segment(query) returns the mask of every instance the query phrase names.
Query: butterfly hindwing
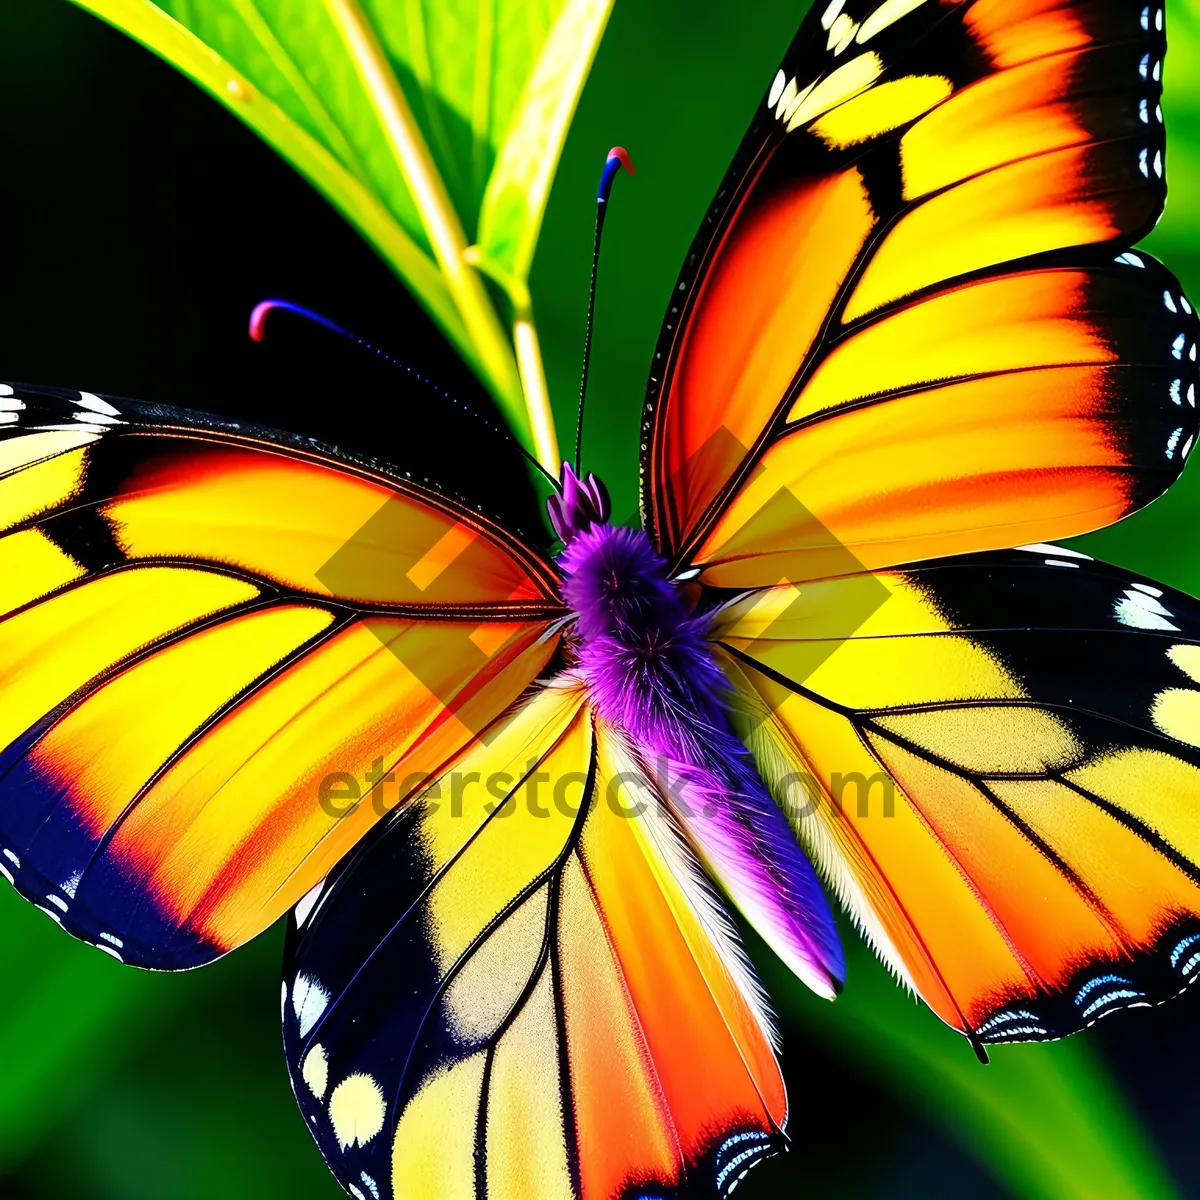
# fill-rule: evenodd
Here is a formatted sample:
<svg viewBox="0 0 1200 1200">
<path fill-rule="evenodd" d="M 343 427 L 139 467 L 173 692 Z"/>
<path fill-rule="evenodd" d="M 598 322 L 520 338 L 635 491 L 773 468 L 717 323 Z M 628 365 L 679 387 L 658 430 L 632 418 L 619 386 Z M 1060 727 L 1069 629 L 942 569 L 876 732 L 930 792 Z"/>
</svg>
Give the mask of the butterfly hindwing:
<svg viewBox="0 0 1200 1200">
<path fill-rule="evenodd" d="M 1119 1008 L 1165 1000 L 1191 982 L 1200 967 L 1200 604 L 1190 597 L 1055 546 L 956 558 L 865 576 L 854 576 L 753 593 L 723 612 L 716 636 L 743 702 L 744 733 L 802 840 L 884 958 L 945 1020 L 982 1043 L 1062 1037 Z M 862 598 L 868 588 L 881 591 L 864 620 Z"/>
<path fill-rule="evenodd" d="M 878 566 L 1062 537 L 1106 525 L 1159 495 L 1178 474 L 1196 438 L 1197 317 L 1171 274 L 1133 246 L 1157 221 L 1165 196 L 1161 77 L 1165 45 L 1160 6 L 1085 0 L 831 0 L 814 6 L 787 55 L 685 262 L 656 351 L 644 432 L 643 511 L 663 552 L 718 587 L 762 586 L 852 569 Z"/>
<path fill-rule="evenodd" d="M 198 965 L 253 936 L 303 896 L 383 813 L 370 775 L 394 772 L 412 782 L 439 769 L 528 685 L 554 653 L 550 624 L 561 614 L 551 567 L 484 519 L 426 488 L 292 438 L 89 394 L 5 385 L 0 403 L 0 867 L 24 894 L 76 935 L 139 965 L 168 968 Z"/>
<path fill-rule="evenodd" d="M 633 1197 L 724 1196 L 756 1160 L 780 1146 L 786 1100 L 754 981 L 675 832 L 615 733 L 594 716 L 581 687 L 567 678 L 535 695 L 462 759 L 437 787 L 381 826 L 296 914 L 284 968 L 284 1041 L 297 1099 L 332 1170 L 352 1194 L 385 1198 L 429 1195 L 497 1200 L 629 1200 Z"/>
</svg>

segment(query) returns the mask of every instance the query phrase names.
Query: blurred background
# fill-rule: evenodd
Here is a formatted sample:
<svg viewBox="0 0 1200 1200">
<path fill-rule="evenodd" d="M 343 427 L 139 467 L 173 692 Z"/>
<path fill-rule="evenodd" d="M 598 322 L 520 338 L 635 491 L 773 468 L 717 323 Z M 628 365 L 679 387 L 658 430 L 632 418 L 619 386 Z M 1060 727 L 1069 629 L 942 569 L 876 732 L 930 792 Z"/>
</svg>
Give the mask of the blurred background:
<svg viewBox="0 0 1200 1200">
<path fill-rule="evenodd" d="M 489 401 L 397 281 L 329 207 L 255 137 L 168 66 L 64 0 L 5 0 L 0 7 L 0 377 L 92 389 L 245 416 L 387 456 L 398 439 L 447 440 L 436 406 L 412 403 L 405 383 L 323 332 L 287 327 L 258 347 L 244 333 L 249 308 L 266 294 L 288 297 L 321 310 L 484 409 Z M 748 1200 L 812 1193 L 852 1197 L 1200 1197 L 1200 994 L 1122 1015 L 1065 1044 L 997 1049 L 991 1067 L 978 1066 L 968 1045 L 902 993 L 864 951 L 852 952 L 847 993 L 833 1006 L 812 999 L 756 945 L 750 945 L 781 1012 L 793 1152 L 753 1172 L 741 1189 Z M 70 939 L 6 888 L 0 889 L 0 1196 L 112 1200 L 316 1200 L 338 1196 L 290 1096 L 278 1030 L 279 929 L 209 969 L 175 978 L 132 971 Z M 617 513 L 635 511 L 637 419 L 653 342 L 682 255 L 805 5 L 794 0 L 737 5 L 710 0 L 618 0 L 562 159 L 535 265 L 532 290 L 561 430 L 572 429 L 592 238 L 594 184 L 608 146 L 625 144 L 640 172 L 619 182 L 606 233 L 586 457 L 614 491 Z M 1200 298 L 1200 1 L 1172 0 L 1166 73 L 1170 204 L 1149 245 Z M 1115 529 L 1080 541 L 1091 552 L 1200 594 L 1200 468 L 1193 466 L 1170 495 Z M 500 449 L 479 459 L 501 490 L 519 467 Z"/>
</svg>

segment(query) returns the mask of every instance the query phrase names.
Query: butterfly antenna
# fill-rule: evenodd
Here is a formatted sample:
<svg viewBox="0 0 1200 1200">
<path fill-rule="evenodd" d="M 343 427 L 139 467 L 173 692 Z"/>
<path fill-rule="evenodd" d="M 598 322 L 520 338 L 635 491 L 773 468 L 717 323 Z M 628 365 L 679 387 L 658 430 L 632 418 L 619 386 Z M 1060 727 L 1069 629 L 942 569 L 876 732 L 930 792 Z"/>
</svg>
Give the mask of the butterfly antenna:
<svg viewBox="0 0 1200 1200">
<path fill-rule="evenodd" d="M 261 343 L 265 338 L 267 317 L 274 309 L 291 313 L 326 328 L 393 367 L 403 371 L 413 379 L 475 417 L 491 432 L 510 442 L 533 467 L 557 489 L 558 482 L 541 463 L 502 428 L 467 404 L 459 400 L 448 391 L 405 364 L 319 313 L 293 302 L 276 298 L 268 298 L 256 304 L 250 316 L 248 332 L 251 340 Z"/>
<path fill-rule="evenodd" d="M 637 174 L 624 147 L 614 147 L 608 153 L 598 189 L 594 247 L 580 391 L 577 420 L 575 455 L 575 468 L 577 475 L 581 469 L 582 441 L 585 403 L 589 371 L 597 289 L 598 268 L 602 235 L 608 202 L 616 175 L 622 166 L 631 175 Z"/>
</svg>

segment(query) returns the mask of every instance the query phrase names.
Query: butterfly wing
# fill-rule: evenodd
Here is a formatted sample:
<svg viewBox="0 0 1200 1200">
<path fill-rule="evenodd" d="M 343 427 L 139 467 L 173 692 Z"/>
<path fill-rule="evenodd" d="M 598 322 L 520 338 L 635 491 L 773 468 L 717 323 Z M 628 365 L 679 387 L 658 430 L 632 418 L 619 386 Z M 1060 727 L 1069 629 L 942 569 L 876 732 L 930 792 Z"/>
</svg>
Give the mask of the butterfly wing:
<svg viewBox="0 0 1200 1200">
<path fill-rule="evenodd" d="M 565 678 L 542 690 L 460 760 L 439 786 L 390 818 L 332 876 L 315 901 L 298 910 L 290 932 L 283 991 L 285 1049 L 297 1098 L 329 1166 L 351 1194 L 378 1198 L 428 1196 L 532 1200 L 726 1195 L 755 1161 L 780 1145 L 786 1100 L 754 980 L 654 793 L 615 735 L 592 714 L 581 687 Z"/>
<path fill-rule="evenodd" d="M 161 969 L 197 966 L 255 935 L 304 896 L 387 809 L 456 754 L 536 677 L 554 652 L 553 621 L 562 614 L 551 567 L 487 520 L 425 487 L 291 438 L 89 394 L 5 386 L 0 401 L 0 872 L 69 931 L 128 961 Z"/>
<path fill-rule="evenodd" d="M 1192 982 L 1200 963 L 1200 602 L 1055 546 L 1024 550 L 940 560 L 902 570 L 763 590 L 723 611 L 715 634 L 743 702 L 743 732 L 801 838 L 887 963 L 949 1023 L 983 1043 L 1061 1037 L 1121 1007 L 1162 1001 Z M 873 611 L 858 623 L 869 592 Z"/>
<path fill-rule="evenodd" d="M 696 237 L 672 299 L 654 361 L 643 438 L 643 507 L 646 524 L 667 556 L 715 586 L 747 587 L 1057 538 L 1104 526 L 1160 494 L 1178 474 L 1196 436 L 1196 318 L 1166 269 L 1129 247 L 1154 226 L 1165 198 L 1160 74 L 1165 47 L 1161 7 L 1101 0 L 833 0 L 813 6 Z"/>
</svg>

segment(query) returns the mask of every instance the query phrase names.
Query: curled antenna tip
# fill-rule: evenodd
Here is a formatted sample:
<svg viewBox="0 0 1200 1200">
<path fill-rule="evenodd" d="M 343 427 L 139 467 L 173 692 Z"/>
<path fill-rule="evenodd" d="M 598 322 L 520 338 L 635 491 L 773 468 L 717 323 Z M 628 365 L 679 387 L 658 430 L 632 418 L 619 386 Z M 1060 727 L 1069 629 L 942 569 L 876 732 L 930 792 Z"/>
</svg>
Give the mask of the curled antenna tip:
<svg viewBox="0 0 1200 1200">
<path fill-rule="evenodd" d="M 598 191 L 598 202 L 602 205 L 606 204 L 612 189 L 614 179 L 622 166 L 631 175 L 635 173 L 633 166 L 628 154 L 623 147 L 615 147 L 608 152 Z"/>
<path fill-rule="evenodd" d="M 250 338 L 256 342 L 262 342 L 265 337 L 266 318 L 272 310 L 279 309 L 293 313 L 321 325 L 342 336 L 348 336 L 347 331 L 322 315 L 292 302 L 280 299 L 270 298 L 260 302 L 254 307 L 250 316 L 248 331 Z"/>
<path fill-rule="evenodd" d="M 250 316 L 248 332 L 251 339 L 256 342 L 262 342 L 265 336 L 265 324 L 266 316 L 274 305 L 274 301 L 266 300 L 259 303 L 254 307 Z"/>
<path fill-rule="evenodd" d="M 609 150 L 607 158 L 610 160 L 616 159 L 621 165 L 631 176 L 637 174 L 628 153 L 624 147 L 616 146 Z"/>
</svg>

